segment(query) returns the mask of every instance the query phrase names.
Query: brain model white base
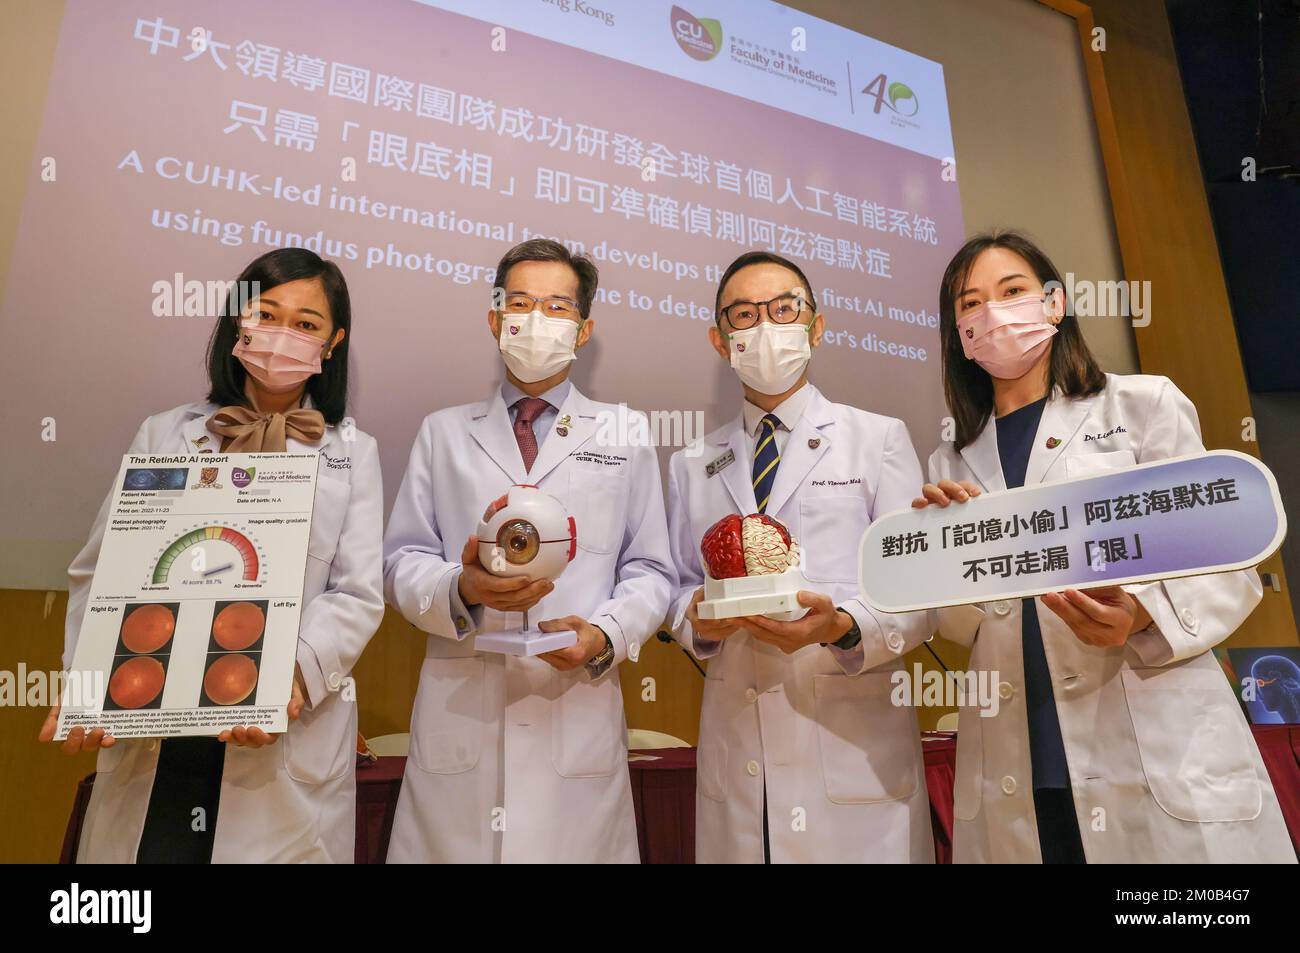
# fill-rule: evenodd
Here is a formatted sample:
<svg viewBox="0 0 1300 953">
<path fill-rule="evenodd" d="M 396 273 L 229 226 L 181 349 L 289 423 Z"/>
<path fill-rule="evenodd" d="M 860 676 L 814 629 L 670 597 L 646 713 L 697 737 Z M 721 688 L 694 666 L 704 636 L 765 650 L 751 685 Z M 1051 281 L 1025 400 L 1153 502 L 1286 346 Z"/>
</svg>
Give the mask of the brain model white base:
<svg viewBox="0 0 1300 953">
<path fill-rule="evenodd" d="M 797 602 L 797 592 L 807 584 L 800 570 L 800 548 L 781 522 L 762 513 L 743 517 L 733 514 L 715 523 L 705 534 L 701 542 L 701 552 L 706 570 L 704 598 L 697 609 L 700 618 L 722 619 L 759 614 L 779 621 L 790 621 L 804 615 L 808 610 Z"/>
</svg>

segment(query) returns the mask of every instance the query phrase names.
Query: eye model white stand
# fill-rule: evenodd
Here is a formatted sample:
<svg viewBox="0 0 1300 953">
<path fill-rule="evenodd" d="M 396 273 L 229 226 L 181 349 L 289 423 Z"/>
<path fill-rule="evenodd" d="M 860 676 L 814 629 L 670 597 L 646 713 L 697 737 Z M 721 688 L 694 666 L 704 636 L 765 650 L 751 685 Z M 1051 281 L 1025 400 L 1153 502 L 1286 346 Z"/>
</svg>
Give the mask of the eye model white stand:
<svg viewBox="0 0 1300 953">
<path fill-rule="evenodd" d="M 529 627 L 527 611 L 523 619 L 524 628 L 519 630 L 488 632 L 474 636 L 474 650 L 500 653 L 521 657 L 529 657 L 570 647 L 576 644 L 578 639 L 576 631 L 566 630 L 555 632 L 544 632 L 536 628 Z"/>
<path fill-rule="evenodd" d="M 491 505 L 477 529 L 480 564 L 492 574 L 503 577 L 526 575 L 535 580 L 558 578 L 576 553 L 577 538 L 575 521 L 567 513 L 559 500 L 533 486 L 516 485 Z M 526 657 L 567 648 L 577 644 L 578 636 L 574 630 L 544 632 L 530 625 L 525 610 L 522 629 L 481 633 L 474 637 L 474 650 Z"/>
<path fill-rule="evenodd" d="M 795 621 L 807 613 L 808 609 L 798 602 L 797 594 L 800 589 L 809 589 L 807 581 L 796 565 L 783 572 L 718 579 L 705 574 L 704 597 L 697 607 L 699 618 L 709 620 L 719 620 L 747 616 L 762 616 L 777 621 Z"/>
</svg>

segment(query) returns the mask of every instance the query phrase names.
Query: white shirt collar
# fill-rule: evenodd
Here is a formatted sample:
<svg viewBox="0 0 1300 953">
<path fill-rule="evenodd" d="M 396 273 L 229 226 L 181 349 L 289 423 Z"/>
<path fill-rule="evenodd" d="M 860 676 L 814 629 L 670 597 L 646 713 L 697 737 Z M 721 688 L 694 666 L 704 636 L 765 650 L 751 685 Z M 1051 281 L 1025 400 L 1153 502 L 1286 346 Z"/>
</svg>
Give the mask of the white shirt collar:
<svg viewBox="0 0 1300 953">
<path fill-rule="evenodd" d="M 806 383 L 788 397 L 771 412 L 780 420 L 783 428 L 788 431 L 793 430 L 805 411 L 814 389 L 810 383 Z M 744 422 L 747 434 L 754 436 L 762 420 L 768 412 L 750 402 L 747 398 L 743 403 Z"/>
<path fill-rule="evenodd" d="M 568 397 L 572 384 L 567 378 L 539 396 L 553 408 L 558 411 Z M 508 378 L 503 378 L 501 388 L 502 397 L 508 410 L 512 408 L 516 402 L 528 396 L 521 390 L 510 382 Z"/>
</svg>

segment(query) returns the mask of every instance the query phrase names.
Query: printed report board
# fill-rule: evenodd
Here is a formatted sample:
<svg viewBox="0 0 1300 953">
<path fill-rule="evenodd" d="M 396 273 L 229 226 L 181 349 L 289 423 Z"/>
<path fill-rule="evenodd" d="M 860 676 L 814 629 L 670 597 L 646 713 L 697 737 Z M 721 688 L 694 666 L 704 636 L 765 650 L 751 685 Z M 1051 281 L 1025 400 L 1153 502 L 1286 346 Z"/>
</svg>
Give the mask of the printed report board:
<svg viewBox="0 0 1300 953">
<path fill-rule="evenodd" d="M 100 727 L 117 738 L 214 735 L 229 727 L 246 724 L 271 732 L 286 731 L 318 464 L 317 453 L 127 454 L 119 468 L 91 588 L 63 698 L 56 738 L 63 739 L 75 726 Z"/>
</svg>

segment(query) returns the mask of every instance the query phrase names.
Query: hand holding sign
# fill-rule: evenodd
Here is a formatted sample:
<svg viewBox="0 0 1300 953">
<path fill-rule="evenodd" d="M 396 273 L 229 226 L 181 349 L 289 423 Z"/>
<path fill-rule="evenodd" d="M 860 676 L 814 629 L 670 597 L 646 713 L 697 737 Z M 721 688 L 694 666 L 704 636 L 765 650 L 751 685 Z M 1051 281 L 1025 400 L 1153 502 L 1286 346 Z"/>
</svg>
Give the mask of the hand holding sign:
<svg viewBox="0 0 1300 953">
<path fill-rule="evenodd" d="M 1074 480 L 976 496 L 976 487 L 947 482 L 927 486 L 910 510 L 887 515 L 871 525 L 861 540 L 859 580 L 864 600 L 884 612 L 899 612 L 1066 592 L 1064 596 L 1043 600 L 1086 641 L 1101 645 L 1117 644 L 1145 626 L 1144 614 L 1118 586 L 1253 567 L 1276 550 L 1285 535 L 1286 521 L 1273 475 L 1254 458 L 1232 451 L 1216 451 L 1140 465 Z M 1085 597 L 1081 589 L 1102 590 Z"/>
<path fill-rule="evenodd" d="M 1151 617 L 1139 601 L 1117 585 L 1083 592 L 1073 589 L 1042 595 L 1042 602 L 1068 625 L 1080 642 L 1096 647 L 1105 648 L 1124 644 L 1133 633 L 1140 631 L 1151 624 Z"/>
<path fill-rule="evenodd" d="M 1108 586 L 1085 593 L 1077 589 L 1068 589 L 1058 593 L 1047 593 L 1042 596 L 1042 603 L 1064 621 L 1081 642 L 1098 647 L 1107 647 L 1123 644 L 1132 634 L 1149 626 L 1152 620 L 1146 608 L 1119 586 Z M 924 484 L 922 496 L 913 500 L 912 507 L 919 510 L 931 505 L 947 507 L 953 503 L 963 503 L 982 495 L 982 489 L 971 481 L 940 480 L 937 484 Z"/>
<path fill-rule="evenodd" d="M 952 502 L 966 502 L 970 499 L 982 495 L 982 490 L 972 481 L 959 481 L 943 480 L 936 484 L 925 484 L 922 490 L 922 496 L 913 500 L 912 507 L 920 509 L 932 504 L 946 508 Z"/>
</svg>

